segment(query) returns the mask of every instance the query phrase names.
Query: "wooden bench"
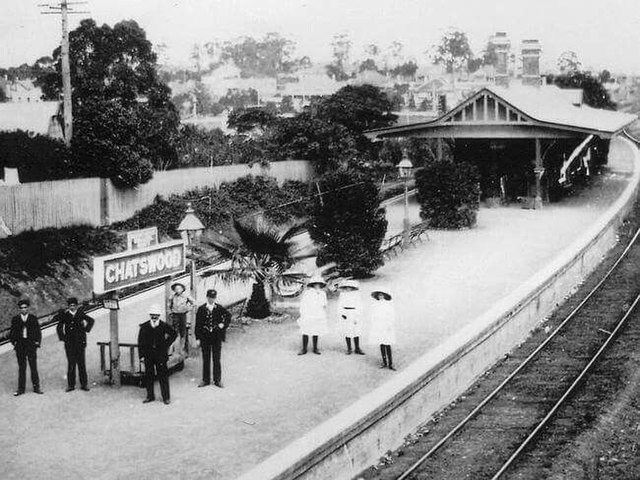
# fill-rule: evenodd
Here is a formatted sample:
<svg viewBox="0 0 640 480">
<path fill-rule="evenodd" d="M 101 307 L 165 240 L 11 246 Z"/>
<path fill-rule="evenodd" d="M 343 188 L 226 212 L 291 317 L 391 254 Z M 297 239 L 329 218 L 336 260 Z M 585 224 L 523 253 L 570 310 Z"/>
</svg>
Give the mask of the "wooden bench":
<svg viewBox="0 0 640 480">
<path fill-rule="evenodd" d="M 413 244 L 418 241 L 422 241 L 423 235 L 427 240 L 431 240 L 428 234 L 429 221 L 424 221 L 412 226 L 410 231 L 409 238 L 409 243 Z"/>
<path fill-rule="evenodd" d="M 402 243 L 403 235 L 404 234 L 400 233 L 384 239 L 380 247 L 382 254 L 388 257 L 392 254 L 397 255 L 398 251 L 402 249 Z"/>
<path fill-rule="evenodd" d="M 144 387 L 144 363 L 139 361 L 138 349 L 138 345 L 133 343 L 119 343 L 120 350 L 125 349 L 127 355 L 121 355 L 121 368 L 120 375 L 122 385 L 132 385 L 140 387 Z M 111 345 L 110 342 L 96 342 L 100 348 L 100 368 L 104 376 L 110 377 L 111 369 L 107 366 L 111 357 L 110 352 Z M 169 354 L 169 359 L 167 365 L 170 374 L 184 369 L 184 357 L 172 349 Z M 129 370 L 125 370 L 123 358 L 127 357 Z"/>
</svg>

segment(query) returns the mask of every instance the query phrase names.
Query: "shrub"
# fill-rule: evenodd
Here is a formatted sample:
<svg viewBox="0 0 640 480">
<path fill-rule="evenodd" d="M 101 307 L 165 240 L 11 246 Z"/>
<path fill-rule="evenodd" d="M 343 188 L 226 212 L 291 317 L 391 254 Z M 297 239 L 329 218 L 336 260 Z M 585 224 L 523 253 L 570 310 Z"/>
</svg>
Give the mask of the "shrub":
<svg viewBox="0 0 640 480">
<path fill-rule="evenodd" d="M 0 272 L 0 286 L 10 291 L 15 291 L 15 281 L 29 281 L 36 277 L 54 274 L 56 263 L 65 262 L 76 268 L 90 256 L 102 254 L 113 251 L 113 247 L 123 243 L 116 233 L 103 229 L 99 229 L 88 226 L 76 226 L 57 229 L 49 228 L 36 231 L 26 231 L 14 236 L 0 239 L 0 262 L 3 266 Z"/>
<path fill-rule="evenodd" d="M 284 224 L 296 217 L 304 216 L 307 208 L 305 202 L 279 207 L 283 204 L 307 194 L 309 188 L 305 182 L 287 181 L 281 188 L 273 177 L 247 175 L 233 182 L 221 184 L 218 189 L 207 187 L 186 192 L 180 195 L 173 195 L 167 198 L 157 196 L 153 204 L 137 212 L 132 218 L 114 225 L 116 229 L 126 230 L 157 226 L 161 233 L 174 237 L 178 235 L 177 228 L 184 215 L 187 203 L 191 202 L 196 214 L 206 227 L 223 230 L 227 228 L 233 218 L 238 218 L 264 210 L 266 218 L 276 224 Z"/>
<path fill-rule="evenodd" d="M 335 262 L 340 275 L 358 277 L 364 277 L 370 274 L 384 263 L 379 249 L 386 232 L 387 224 L 384 209 L 380 208 L 379 190 L 377 185 L 366 176 L 350 170 L 340 170 L 327 175 L 320 181 L 322 196 L 315 199 L 312 216 L 309 222 L 309 231 L 311 238 L 319 244 L 318 261 L 320 265 Z"/>
<path fill-rule="evenodd" d="M 416 173 L 417 198 L 421 207 L 420 212 L 421 218 L 430 220 L 430 225 L 435 228 L 466 228 L 475 226 L 479 207 L 480 188 L 479 183 L 480 177 L 476 167 L 467 163 L 435 162 Z"/>
<path fill-rule="evenodd" d="M 19 130 L 10 132 L 0 132 L 0 171 L 3 167 L 18 168 L 20 182 L 34 182 L 75 177 L 79 176 L 80 172 L 74 171 L 70 163 L 70 152 L 62 141 L 45 136 Z"/>
</svg>

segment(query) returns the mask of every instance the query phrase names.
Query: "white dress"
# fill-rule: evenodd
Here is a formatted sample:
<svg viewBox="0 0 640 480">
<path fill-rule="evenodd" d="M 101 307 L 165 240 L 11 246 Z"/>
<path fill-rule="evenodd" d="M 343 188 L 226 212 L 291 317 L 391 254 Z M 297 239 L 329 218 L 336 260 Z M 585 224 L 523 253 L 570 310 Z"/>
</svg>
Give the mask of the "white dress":
<svg viewBox="0 0 640 480">
<path fill-rule="evenodd" d="M 396 335 L 395 328 L 396 316 L 392 301 L 382 300 L 374 300 L 371 306 L 369 317 L 370 327 L 368 339 L 368 343 L 372 345 L 381 345 L 379 344 L 391 345 L 396 343 Z"/>
<path fill-rule="evenodd" d="M 337 309 L 339 330 L 341 334 L 347 337 L 359 337 L 362 333 L 362 306 L 361 295 L 358 290 L 352 290 L 348 291 L 342 291 L 339 296 Z"/>
<path fill-rule="evenodd" d="M 327 319 L 327 297 L 324 290 L 318 290 L 314 288 L 308 288 L 302 293 L 299 306 L 300 312 L 300 316 L 298 322 L 302 334 L 312 336 L 326 334 L 328 330 Z"/>
</svg>

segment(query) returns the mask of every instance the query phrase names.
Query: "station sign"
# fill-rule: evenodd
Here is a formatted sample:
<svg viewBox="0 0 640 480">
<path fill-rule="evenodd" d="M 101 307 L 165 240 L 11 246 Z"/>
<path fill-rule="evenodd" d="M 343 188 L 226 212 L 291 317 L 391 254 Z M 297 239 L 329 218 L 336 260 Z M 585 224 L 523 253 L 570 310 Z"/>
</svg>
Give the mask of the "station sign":
<svg viewBox="0 0 640 480">
<path fill-rule="evenodd" d="M 183 240 L 176 240 L 139 249 L 131 250 L 105 256 L 93 258 L 93 291 L 97 294 L 113 291 L 153 280 L 185 272 L 186 260 L 186 248 Z"/>
<path fill-rule="evenodd" d="M 134 250 L 148 247 L 159 243 L 158 238 L 158 232 L 157 227 L 151 227 L 128 232 L 127 233 L 127 250 Z"/>
</svg>

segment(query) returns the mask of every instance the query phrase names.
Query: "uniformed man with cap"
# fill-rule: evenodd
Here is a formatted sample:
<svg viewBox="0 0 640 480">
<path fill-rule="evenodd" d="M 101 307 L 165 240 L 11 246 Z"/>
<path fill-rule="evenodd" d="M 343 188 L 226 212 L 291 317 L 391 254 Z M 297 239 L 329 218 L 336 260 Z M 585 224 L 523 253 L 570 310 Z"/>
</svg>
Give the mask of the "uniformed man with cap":
<svg viewBox="0 0 640 480">
<path fill-rule="evenodd" d="M 16 353 L 19 369 L 18 389 L 14 392 L 14 396 L 18 396 L 25 393 L 26 376 L 26 366 L 28 360 L 34 393 L 41 394 L 40 383 L 37 367 L 37 350 L 40 346 L 42 337 L 39 323 L 37 318 L 29 312 L 30 302 L 26 299 L 21 299 L 18 303 L 20 313 L 12 318 L 9 337 Z"/>
<path fill-rule="evenodd" d="M 200 306 L 196 313 L 196 323 L 194 333 L 197 345 L 201 346 L 203 357 L 203 369 L 202 380 L 198 387 L 203 387 L 211 384 L 211 362 L 213 365 L 213 382 L 216 387 L 223 388 L 221 380 L 221 346 L 226 337 L 226 332 L 231 320 L 231 314 L 223 306 L 216 302 L 217 294 L 216 290 L 210 288 L 207 292 L 207 299 L 206 303 Z"/>
<path fill-rule="evenodd" d="M 152 305 L 149 309 L 150 320 L 141 324 L 138 337 L 139 360 L 144 361 L 147 395 L 143 403 L 148 403 L 155 400 L 154 385 L 154 370 L 159 383 L 163 400 L 165 404 L 170 404 L 170 394 L 167 365 L 169 348 L 177 338 L 177 334 L 173 328 L 166 323 L 160 320 L 161 310 L 158 305 Z"/>
<path fill-rule="evenodd" d="M 72 297 L 67 300 L 68 308 L 59 312 L 54 318 L 57 323 L 57 334 L 60 341 L 64 342 L 66 356 L 68 361 L 67 378 L 68 385 L 66 391 L 69 392 L 75 390 L 76 365 L 78 370 L 78 375 L 82 391 L 89 391 L 85 358 L 85 353 L 87 342 L 87 333 L 90 332 L 94 324 L 94 319 L 89 316 L 78 308 L 78 301 L 76 297 Z"/>
</svg>

